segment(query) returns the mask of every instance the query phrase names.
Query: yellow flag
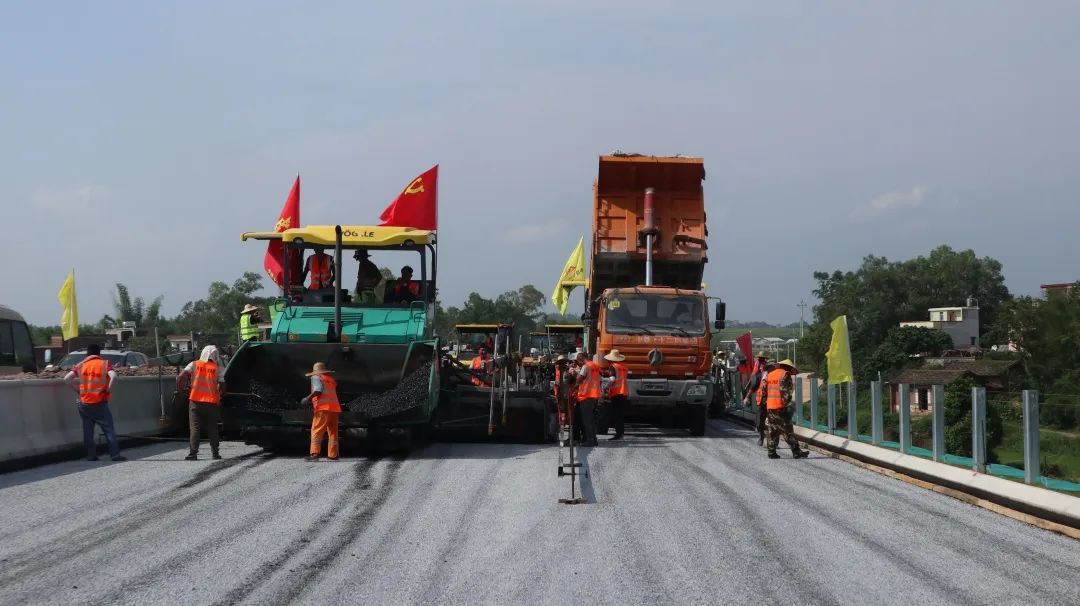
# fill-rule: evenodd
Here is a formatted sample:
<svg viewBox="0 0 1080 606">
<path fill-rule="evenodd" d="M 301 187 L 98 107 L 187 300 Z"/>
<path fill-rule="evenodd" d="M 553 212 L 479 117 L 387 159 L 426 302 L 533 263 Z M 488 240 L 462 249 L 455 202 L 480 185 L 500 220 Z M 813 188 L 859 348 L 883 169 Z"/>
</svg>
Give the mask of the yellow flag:
<svg viewBox="0 0 1080 606">
<path fill-rule="evenodd" d="M 552 303 L 556 306 L 561 314 L 565 315 L 570 293 L 577 286 L 586 286 L 584 246 L 583 237 L 581 237 L 575 248 L 569 257 L 561 273 L 551 298 Z"/>
<path fill-rule="evenodd" d="M 78 336 L 79 334 L 78 314 L 74 276 L 74 270 L 72 270 L 63 284 L 58 294 L 58 300 L 64 309 L 61 320 L 61 327 L 64 340 L 68 340 Z"/>
<path fill-rule="evenodd" d="M 828 384 L 837 384 L 854 381 L 846 315 L 837 317 L 830 325 L 832 329 L 832 339 L 829 349 L 826 354 L 828 367 Z"/>
</svg>

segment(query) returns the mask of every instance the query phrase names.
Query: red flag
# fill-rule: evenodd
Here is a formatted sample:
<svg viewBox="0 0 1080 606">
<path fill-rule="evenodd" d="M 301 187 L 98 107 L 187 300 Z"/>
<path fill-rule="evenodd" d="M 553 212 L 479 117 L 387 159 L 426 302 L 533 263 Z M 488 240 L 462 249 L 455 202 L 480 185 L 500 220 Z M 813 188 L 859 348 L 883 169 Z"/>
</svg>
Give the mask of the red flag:
<svg viewBox="0 0 1080 606">
<path fill-rule="evenodd" d="M 754 361 L 752 349 L 752 336 L 749 331 L 736 339 L 736 343 L 746 360 L 739 367 L 739 372 L 746 374 L 751 372 L 752 367 L 751 365 Z"/>
<path fill-rule="evenodd" d="M 273 230 L 280 233 L 287 229 L 299 227 L 300 223 L 300 179 L 298 175 Z M 284 280 L 284 247 L 281 240 L 270 240 L 268 244 L 267 251 L 264 258 L 264 267 L 271 280 L 281 288 Z M 290 251 L 289 277 L 291 282 L 297 283 L 301 272 L 300 257 L 297 251 Z"/>
<path fill-rule="evenodd" d="M 380 215 L 381 225 L 386 226 L 409 227 L 433 231 L 437 229 L 437 177 L 438 165 L 436 165 L 412 181 L 401 193 Z"/>
</svg>

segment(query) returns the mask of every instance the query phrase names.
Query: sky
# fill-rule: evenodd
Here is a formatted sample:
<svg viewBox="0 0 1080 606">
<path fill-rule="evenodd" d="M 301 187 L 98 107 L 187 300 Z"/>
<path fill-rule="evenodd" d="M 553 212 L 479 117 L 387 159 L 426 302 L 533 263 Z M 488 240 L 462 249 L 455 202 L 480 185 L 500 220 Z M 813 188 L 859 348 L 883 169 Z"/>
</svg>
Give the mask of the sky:
<svg viewBox="0 0 1080 606">
<path fill-rule="evenodd" d="M 210 281 L 235 281 L 244 271 L 262 271 L 263 244 L 239 241 L 240 232 L 271 229 L 296 174 L 302 179 L 301 215 L 306 224 L 368 224 L 419 172 L 440 164 L 439 291 L 445 305 L 460 304 L 472 290 L 490 298 L 530 282 L 549 294 L 572 246 L 591 229 L 591 197 L 598 156 L 614 151 L 704 157 L 711 257 L 704 276 L 710 295 L 726 299 L 729 320 L 798 322 L 800 299 L 813 304 L 813 271 L 854 270 L 867 254 L 906 260 L 944 244 L 1001 260 L 1009 289 L 1017 294 L 1037 294 L 1040 283 L 1078 280 L 1080 208 L 1080 4 L 1069 2 L 688 2 L 555 0 L 543 2 L 6 2 L 0 9 L 0 200 L 5 236 L 0 243 L 0 299 L 37 325 L 58 323 L 61 311 L 56 295 L 68 271 L 75 269 L 81 319 L 92 323 L 110 311 L 115 282 L 148 299 L 162 295 L 167 316 L 205 294 Z M 571 312 L 582 311 L 580 290 L 571 298 Z"/>
</svg>

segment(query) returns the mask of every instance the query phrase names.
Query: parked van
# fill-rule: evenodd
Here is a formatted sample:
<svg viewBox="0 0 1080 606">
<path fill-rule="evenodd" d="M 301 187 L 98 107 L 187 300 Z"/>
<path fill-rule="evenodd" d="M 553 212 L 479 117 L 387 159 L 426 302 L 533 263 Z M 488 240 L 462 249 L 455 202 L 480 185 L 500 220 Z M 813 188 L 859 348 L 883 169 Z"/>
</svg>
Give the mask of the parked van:
<svg viewBox="0 0 1080 606">
<path fill-rule="evenodd" d="M 0 375 L 27 372 L 37 372 L 37 366 L 31 337 L 28 326 L 22 316 L 10 308 L 0 305 Z"/>
</svg>

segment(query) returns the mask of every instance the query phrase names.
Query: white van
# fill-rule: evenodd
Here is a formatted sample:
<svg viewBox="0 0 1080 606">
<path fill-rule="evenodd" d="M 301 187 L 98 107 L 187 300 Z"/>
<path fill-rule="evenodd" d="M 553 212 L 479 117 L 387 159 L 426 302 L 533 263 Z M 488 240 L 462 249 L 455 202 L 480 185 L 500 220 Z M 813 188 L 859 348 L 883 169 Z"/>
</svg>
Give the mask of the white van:
<svg viewBox="0 0 1080 606">
<path fill-rule="evenodd" d="M 27 372 L 37 372 L 37 368 L 33 345 L 28 326 L 22 316 L 10 308 L 0 305 L 0 375 Z"/>
</svg>

